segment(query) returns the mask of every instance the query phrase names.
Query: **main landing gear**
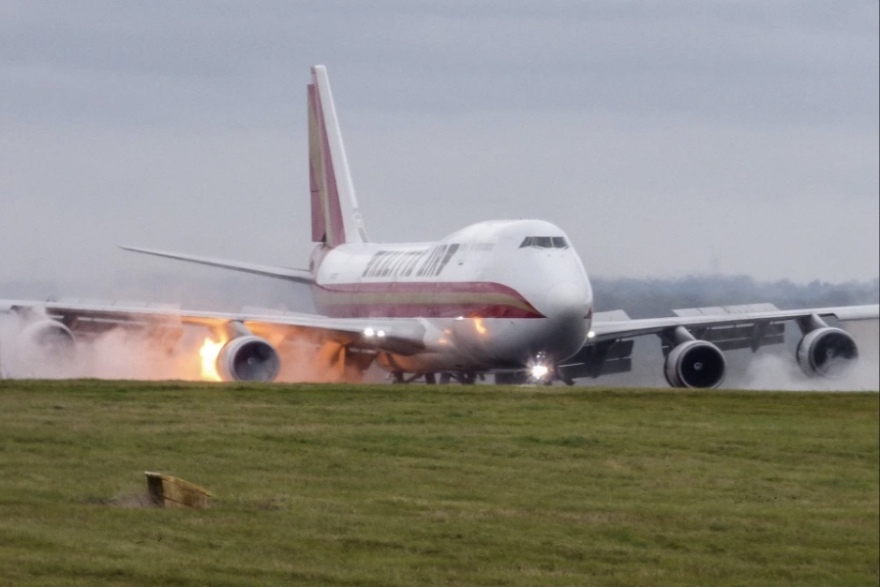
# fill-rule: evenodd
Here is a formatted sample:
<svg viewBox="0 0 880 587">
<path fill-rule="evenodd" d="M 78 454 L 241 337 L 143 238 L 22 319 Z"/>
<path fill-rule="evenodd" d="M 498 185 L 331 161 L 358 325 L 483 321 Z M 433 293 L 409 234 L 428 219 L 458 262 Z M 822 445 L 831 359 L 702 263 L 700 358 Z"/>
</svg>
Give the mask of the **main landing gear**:
<svg viewBox="0 0 880 587">
<path fill-rule="evenodd" d="M 440 374 L 440 384 L 447 384 L 454 380 L 455 381 L 464 385 L 471 385 L 475 383 L 478 377 L 483 381 L 483 376 L 471 371 L 465 372 L 445 372 Z"/>
<path fill-rule="evenodd" d="M 391 373 L 391 377 L 394 383 L 410 383 L 415 382 L 423 378 L 425 383 L 429 385 L 433 385 L 438 383 L 443 384 L 448 384 L 454 381 L 464 385 L 471 385 L 475 383 L 477 379 L 484 380 L 484 376 L 475 372 L 470 371 L 460 372 L 445 372 L 439 373 L 439 379 L 437 373 L 431 372 L 420 374 L 406 374 L 401 371 L 395 371 Z"/>
</svg>

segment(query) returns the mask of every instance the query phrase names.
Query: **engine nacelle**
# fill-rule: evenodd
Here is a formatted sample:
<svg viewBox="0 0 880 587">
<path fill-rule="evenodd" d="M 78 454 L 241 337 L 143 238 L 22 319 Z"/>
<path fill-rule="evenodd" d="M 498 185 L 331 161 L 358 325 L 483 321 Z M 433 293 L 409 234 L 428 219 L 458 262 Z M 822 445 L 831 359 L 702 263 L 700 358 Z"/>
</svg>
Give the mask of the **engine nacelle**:
<svg viewBox="0 0 880 587">
<path fill-rule="evenodd" d="M 721 383 L 725 375 L 726 367 L 726 361 L 722 352 L 718 347 L 708 342 L 700 340 L 689 340 L 679 344 L 670 351 L 665 361 L 664 372 L 668 382 L 672 387 L 703 388 L 715 388 Z"/>
<path fill-rule="evenodd" d="M 216 360 L 217 370 L 223 381 L 257 381 L 270 382 L 276 378 L 280 369 L 280 358 L 274 347 L 265 339 L 251 335 L 232 338 L 221 350 Z"/>
<path fill-rule="evenodd" d="M 20 333 L 20 337 L 28 355 L 38 353 L 44 360 L 68 360 L 72 358 L 75 347 L 75 339 L 69 328 L 60 322 L 52 319 L 45 319 L 27 324 Z"/>
<path fill-rule="evenodd" d="M 833 377 L 842 375 L 855 361 L 858 357 L 858 350 L 855 341 L 848 333 L 841 329 L 832 327 L 823 327 L 811 331 L 804 336 L 799 343 L 796 352 L 797 361 L 803 372 L 809 376 Z"/>
</svg>

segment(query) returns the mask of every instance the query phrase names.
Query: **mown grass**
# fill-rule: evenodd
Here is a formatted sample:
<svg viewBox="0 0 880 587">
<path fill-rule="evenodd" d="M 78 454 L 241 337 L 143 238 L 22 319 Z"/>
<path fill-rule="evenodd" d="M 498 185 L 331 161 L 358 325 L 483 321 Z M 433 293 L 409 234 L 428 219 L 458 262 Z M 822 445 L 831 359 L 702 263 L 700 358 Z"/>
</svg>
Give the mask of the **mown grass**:
<svg viewBox="0 0 880 587">
<path fill-rule="evenodd" d="M 878 581 L 878 485 L 878 394 L 698 392 L 598 389 L 316 385 L 276 386 L 121 382 L 0 382 L 0 585 L 876 585 Z M 161 470 L 207 487 L 218 496 L 208 511 L 131 508 L 145 489 L 144 470 Z"/>
</svg>

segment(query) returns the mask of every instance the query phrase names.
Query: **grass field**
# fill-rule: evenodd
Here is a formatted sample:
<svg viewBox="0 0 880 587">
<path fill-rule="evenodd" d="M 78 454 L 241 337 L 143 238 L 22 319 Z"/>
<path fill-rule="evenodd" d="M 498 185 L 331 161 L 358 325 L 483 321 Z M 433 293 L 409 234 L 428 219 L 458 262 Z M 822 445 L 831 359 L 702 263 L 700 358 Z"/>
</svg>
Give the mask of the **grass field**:
<svg viewBox="0 0 880 587">
<path fill-rule="evenodd" d="M 0 386 L 0 585 L 877 585 L 880 542 L 878 394 L 699 392 L 644 390 L 419 386 L 209 385 L 174 383 L 1 381 Z M 217 494 L 210 510 L 167 510 L 135 507 L 145 490 L 145 470 L 160 470 L 204 486 Z"/>
</svg>

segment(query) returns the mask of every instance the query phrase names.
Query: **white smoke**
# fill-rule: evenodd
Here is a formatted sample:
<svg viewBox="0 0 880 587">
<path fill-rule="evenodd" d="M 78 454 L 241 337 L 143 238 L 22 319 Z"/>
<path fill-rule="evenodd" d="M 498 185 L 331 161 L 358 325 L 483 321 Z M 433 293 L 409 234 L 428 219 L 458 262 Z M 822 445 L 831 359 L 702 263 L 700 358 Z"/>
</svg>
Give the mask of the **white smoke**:
<svg viewBox="0 0 880 587">
<path fill-rule="evenodd" d="M 15 315 L 2 315 L 0 319 L 0 366 L 5 377 L 14 378 L 91 378 L 156 380 L 171 379 L 196 380 L 200 378 L 199 364 L 191 358 L 192 341 L 181 341 L 180 349 L 171 352 L 144 335 L 121 329 L 114 329 L 93 337 L 78 337 L 73 353 L 68 356 L 48 354 L 22 334 L 29 321 Z"/>
<path fill-rule="evenodd" d="M 32 316 L 29 321 L 14 314 L 0 315 L 0 377 L 23 379 L 88 378 L 147 380 L 212 380 L 202 374 L 202 361 L 199 351 L 206 338 L 213 338 L 207 329 L 196 327 L 184 327 L 181 338 L 169 345 L 155 336 L 142 332 L 116 328 L 94 336 L 76 336 L 75 352 L 68 358 L 57 355 L 52 356 L 27 339 L 22 331 L 34 320 L 49 320 L 42 316 Z M 281 361 L 281 370 L 276 380 L 280 382 L 317 382 L 377 380 L 374 370 L 364 374 L 353 366 L 352 361 L 340 362 L 340 347 L 315 340 L 300 338 L 292 342 L 283 342 L 283 336 L 270 336 L 278 351 Z"/>
<path fill-rule="evenodd" d="M 143 334 L 122 329 L 114 329 L 93 337 L 78 337 L 74 358 L 69 361 L 46 355 L 22 338 L 21 334 L 27 322 L 16 314 L 0 315 L 0 377 L 21 378 L 90 378 L 156 380 L 203 380 L 199 348 L 209 333 L 201 328 L 185 328 L 182 338 L 171 346 Z M 849 391 L 880 389 L 880 339 L 877 320 L 846 324 L 846 328 L 858 343 L 860 359 L 851 369 L 839 378 L 808 377 L 799 368 L 790 350 L 764 349 L 742 361 L 731 363 L 723 387 L 727 389 Z M 373 366 L 364 375 L 350 365 L 342 366 L 333 348 L 315 340 L 300 340 L 292 343 L 277 344 L 282 366 L 277 380 L 282 382 L 381 381 L 383 373 Z M 645 350 L 634 357 L 635 372 L 591 380 L 578 380 L 579 385 L 614 385 L 659 387 L 667 385 L 662 378 L 662 358 L 658 348 L 653 352 Z M 279 343 L 280 337 L 269 337 Z"/>
<path fill-rule="evenodd" d="M 767 353 L 755 357 L 750 363 L 745 373 L 740 377 L 730 379 L 724 386 L 740 389 L 761 390 L 810 391 L 877 391 L 880 387 L 877 361 L 866 360 L 866 357 L 862 357 L 839 376 L 833 377 L 807 376 L 792 357 L 786 354 L 774 353 Z"/>
<path fill-rule="evenodd" d="M 789 349 L 768 349 L 754 356 L 741 376 L 732 376 L 724 383 L 724 387 L 761 390 L 826 391 L 880 391 L 880 333 L 877 320 L 846 323 L 843 325 L 856 342 L 859 352 L 859 359 L 845 370 L 840 376 L 828 378 L 816 376 L 810 377 L 803 373 Z"/>
</svg>

